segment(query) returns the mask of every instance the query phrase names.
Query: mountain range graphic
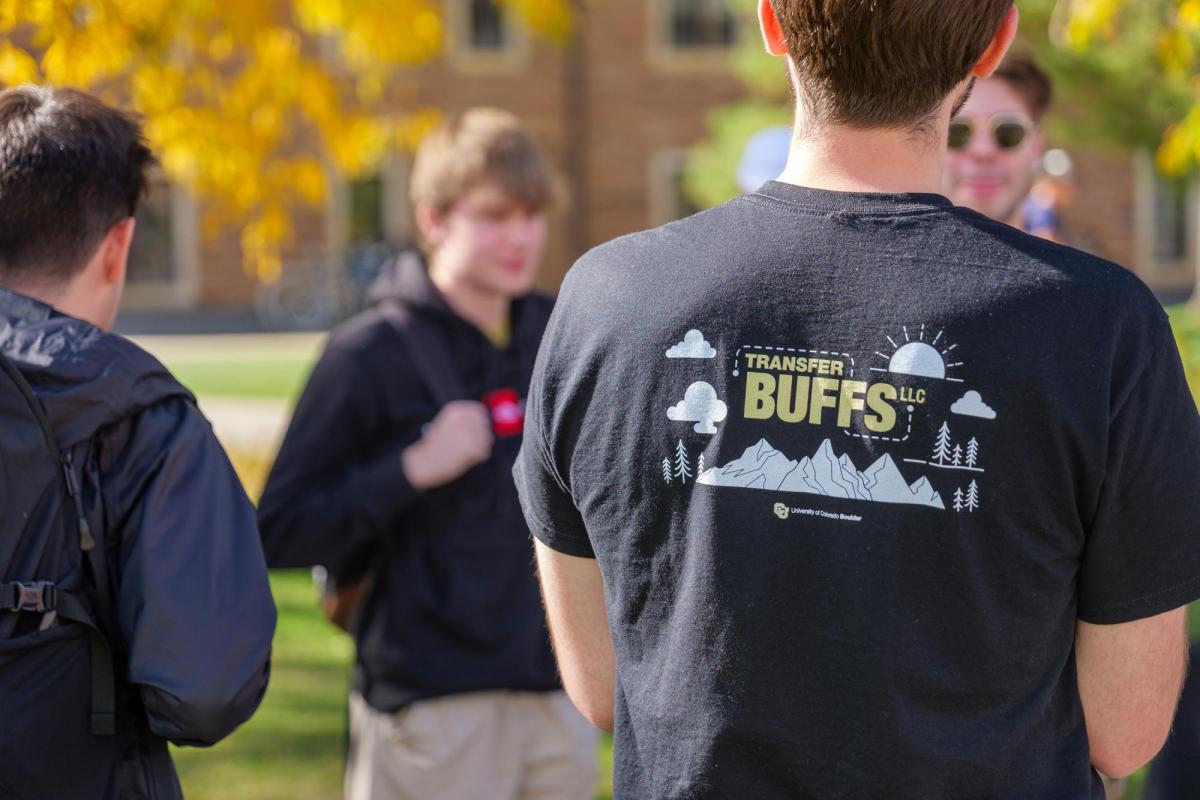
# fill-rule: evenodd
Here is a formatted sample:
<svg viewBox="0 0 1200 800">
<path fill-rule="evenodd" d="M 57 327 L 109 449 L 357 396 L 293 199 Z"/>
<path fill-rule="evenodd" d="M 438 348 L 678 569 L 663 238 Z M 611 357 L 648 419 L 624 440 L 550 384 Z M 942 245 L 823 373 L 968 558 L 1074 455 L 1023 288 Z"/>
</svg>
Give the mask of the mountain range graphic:
<svg viewBox="0 0 1200 800">
<path fill-rule="evenodd" d="M 911 485 L 906 481 L 890 455 L 884 455 L 865 470 L 859 471 L 848 455 L 837 455 L 829 438 L 824 440 L 814 455 L 797 461 L 790 459 L 772 446 L 765 438 L 746 449 L 740 458 L 726 465 L 706 470 L 697 477 L 696 483 L 714 486 L 758 489 L 812 494 L 874 502 L 918 505 L 945 510 L 943 501 L 924 475 Z"/>
</svg>

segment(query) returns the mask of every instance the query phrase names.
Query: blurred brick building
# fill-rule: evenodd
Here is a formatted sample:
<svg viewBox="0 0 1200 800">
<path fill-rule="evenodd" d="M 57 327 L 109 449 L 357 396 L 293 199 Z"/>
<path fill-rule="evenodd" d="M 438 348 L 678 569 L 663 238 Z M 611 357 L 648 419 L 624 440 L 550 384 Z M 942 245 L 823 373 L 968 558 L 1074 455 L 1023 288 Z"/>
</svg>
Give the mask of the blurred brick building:
<svg viewBox="0 0 1200 800">
<path fill-rule="evenodd" d="M 415 68 L 395 82 L 399 107 L 431 106 L 451 112 L 486 103 L 520 114 L 560 169 L 570 200 L 556 222 L 540 283 L 552 292 L 575 257 L 589 247 L 628 232 L 660 224 L 692 212 L 678 180 L 688 148 L 705 136 L 705 119 L 711 108 L 739 98 L 743 92 L 727 66 L 727 52 L 737 33 L 723 0 L 605 0 L 592 4 L 576 40 L 565 48 L 534 39 L 491 0 L 444 0 L 448 39 L 445 54 L 438 62 Z M 1166 291 L 1191 286 L 1197 257 L 1197 196 L 1194 185 L 1159 179 L 1149 157 L 1073 152 L 1079 194 L 1067 218 L 1074 243 L 1134 268 L 1154 288 Z M 143 213 L 131 274 L 129 305 L 141 309 L 247 309 L 254 301 L 254 283 L 244 274 L 237 232 L 201 237 L 198 207 L 184 193 L 160 183 Z M 365 180 L 337 183 L 326 208 L 308 214 L 296 224 L 299 235 L 286 261 L 292 267 L 377 240 L 399 245 L 414 239 L 406 194 L 408 161 L 399 157 Z"/>
</svg>

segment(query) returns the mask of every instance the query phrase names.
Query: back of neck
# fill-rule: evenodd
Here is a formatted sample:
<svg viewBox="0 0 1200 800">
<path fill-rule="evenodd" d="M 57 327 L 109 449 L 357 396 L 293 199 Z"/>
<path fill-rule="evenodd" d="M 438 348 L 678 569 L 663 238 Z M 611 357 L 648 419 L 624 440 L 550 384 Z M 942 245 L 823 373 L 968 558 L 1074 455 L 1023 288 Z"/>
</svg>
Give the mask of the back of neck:
<svg viewBox="0 0 1200 800">
<path fill-rule="evenodd" d="M 941 193 L 945 155 L 944 148 L 938 145 L 937 132 L 930 134 L 888 129 L 863 130 L 844 127 L 831 127 L 793 139 L 786 167 L 779 181 L 829 191 L 884 193 Z"/>
</svg>

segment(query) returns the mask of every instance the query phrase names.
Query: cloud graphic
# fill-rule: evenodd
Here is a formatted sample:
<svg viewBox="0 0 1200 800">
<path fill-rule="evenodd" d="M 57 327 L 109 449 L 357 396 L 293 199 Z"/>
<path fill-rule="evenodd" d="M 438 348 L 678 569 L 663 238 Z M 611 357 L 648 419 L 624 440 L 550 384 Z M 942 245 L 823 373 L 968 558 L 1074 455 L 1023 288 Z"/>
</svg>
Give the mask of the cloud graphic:
<svg viewBox="0 0 1200 800">
<path fill-rule="evenodd" d="M 717 397 L 716 390 L 706 382 L 696 382 L 688 388 L 682 401 L 667 409 L 667 417 L 674 421 L 698 423 L 693 427 L 697 433 L 714 434 L 718 431 L 713 423 L 724 421 L 728 412 L 728 406 Z"/>
<path fill-rule="evenodd" d="M 968 392 L 951 406 L 951 411 L 956 414 L 987 419 L 996 419 L 996 412 L 984 402 L 979 392 L 973 390 Z"/>
<path fill-rule="evenodd" d="M 676 344 L 666 351 L 666 357 L 671 358 L 710 359 L 716 357 L 716 350 L 706 341 L 702 332 L 698 330 L 691 330 L 685 336 L 682 342 Z"/>
</svg>

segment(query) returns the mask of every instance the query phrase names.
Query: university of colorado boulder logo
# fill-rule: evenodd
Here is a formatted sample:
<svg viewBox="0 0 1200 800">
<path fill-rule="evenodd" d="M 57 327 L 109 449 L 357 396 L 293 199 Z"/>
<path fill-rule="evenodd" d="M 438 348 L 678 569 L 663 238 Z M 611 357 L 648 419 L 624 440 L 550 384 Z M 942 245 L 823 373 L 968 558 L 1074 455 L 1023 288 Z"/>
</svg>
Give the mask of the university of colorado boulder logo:
<svg viewBox="0 0 1200 800">
<path fill-rule="evenodd" d="M 512 389 L 499 389 L 484 396 L 483 401 L 490 409 L 493 425 L 494 434 L 499 438 L 509 437 L 519 435 L 523 432 L 524 412 L 520 399 L 516 391 Z"/>
</svg>

